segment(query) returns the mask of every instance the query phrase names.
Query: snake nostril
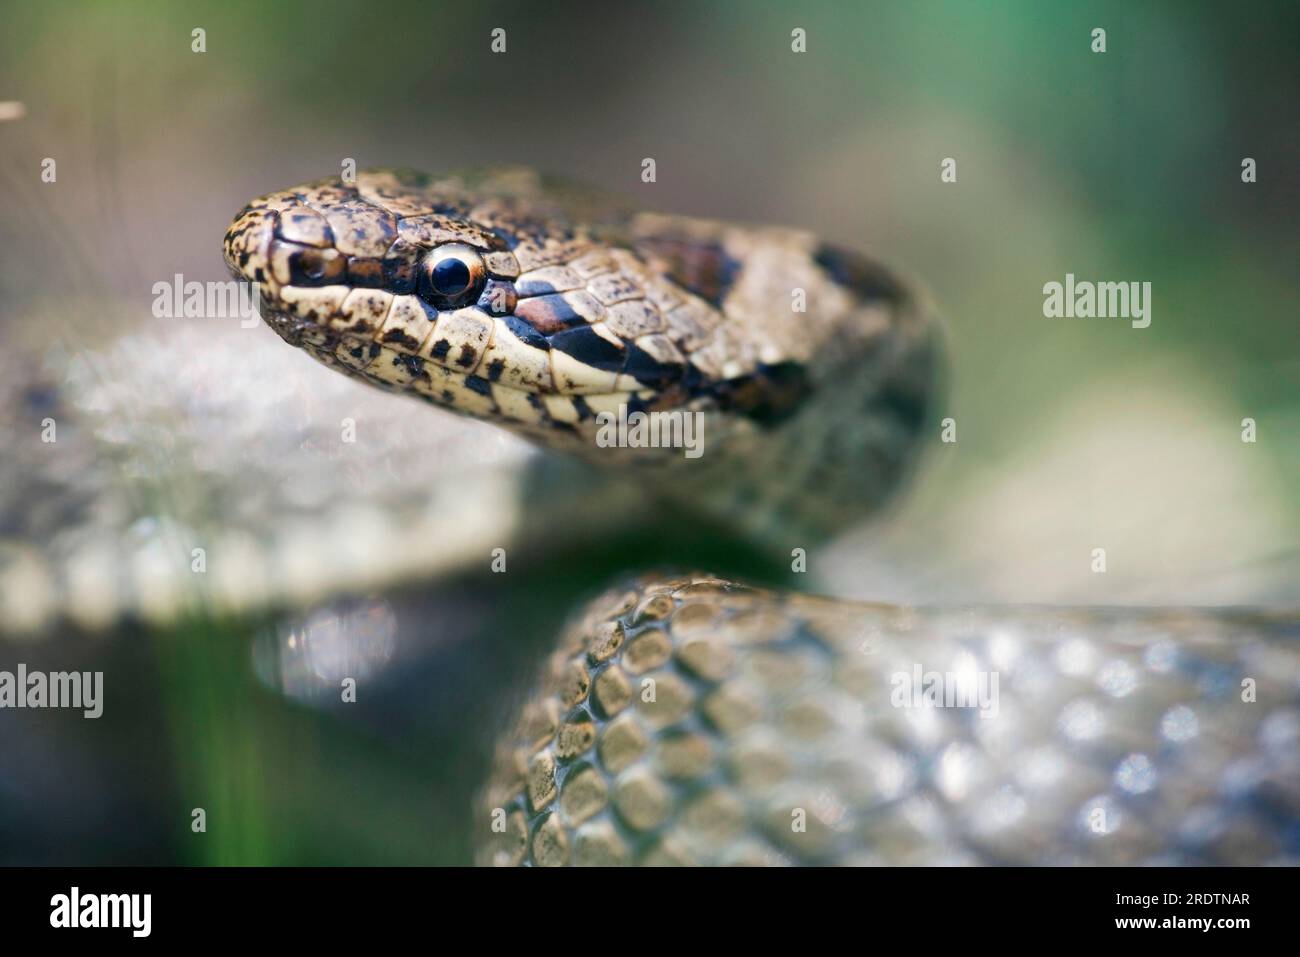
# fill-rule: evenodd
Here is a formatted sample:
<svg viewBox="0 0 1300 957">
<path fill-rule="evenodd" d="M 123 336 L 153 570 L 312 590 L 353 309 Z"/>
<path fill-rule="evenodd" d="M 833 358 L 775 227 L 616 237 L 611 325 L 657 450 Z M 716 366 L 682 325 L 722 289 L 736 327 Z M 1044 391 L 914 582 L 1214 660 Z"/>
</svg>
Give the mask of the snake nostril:
<svg viewBox="0 0 1300 957">
<path fill-rule="evenodd" d="M 346 273 L 347 261 L 335 250 L 304 246 L 280 240 L 272 240 L 266 252 L 271 274 L 276 281 L 284 285 L 307 286 L 319 286 L 342 281 Z"/>
</svg>

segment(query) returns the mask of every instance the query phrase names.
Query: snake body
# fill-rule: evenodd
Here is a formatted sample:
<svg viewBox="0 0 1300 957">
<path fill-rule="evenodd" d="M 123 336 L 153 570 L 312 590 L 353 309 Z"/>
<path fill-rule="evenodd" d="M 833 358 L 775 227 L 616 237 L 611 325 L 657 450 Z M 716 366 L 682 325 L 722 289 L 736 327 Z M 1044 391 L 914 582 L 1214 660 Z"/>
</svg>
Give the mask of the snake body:
<svg viewBox="0 0 1300 957">
<path fill-rule="evenodd" d="M 11 640 L 142 619 L 163 626 L 193 610 L 240 616 L 479 566 L 496 547 L 536 549 L 638 516 L 693 516 L 729 535 L 733 548 L 791 560 L 878 511 L 904 481 L 933 419 L 940 353 L 938 326 L 924 297 L 889 270 L 801 231 L 634 212 L 584 190 L 514 169 L 437 176 L 379 170 L 267 194 L 240 211 L 225 236 L 225 260 L 236 277 L 258 283 L 262 317 L 294 350 L 271 348 L 263 330 L 163 322 L 144 331 L 98 304 L 70 347 L 52 319 L 0 328 L 9 373 L 0 382 L 0 438 L 17 453 L 0 462 L 6 495 L 0 515 L 0 635 Z M 499 709 L 516 712 L 473 813 L 484 863 L 1291 863 L 1300 852 L 1300 652 L 1295 615 L 1204 610 L 930 609 L 857 604 L 694 576 L 640 578 L 601 597 L 576 616 L 532 691 L 523 688 Z M 689 413 L 702 427 L 702 452 L 599 442 L 603 413 Z M 916 670 L 955 681 L 958 697 L 997 675 L 998 693 L 978 707 L 899 692 Z M 409 396 L 461 415 L 426 414 Z M 336 371 L 397 395 L 357 389 Z M 56 442 L 32 424 L 57 422 Z"/>
<path fill-rule="evenodd" d="M 1295 618 L 1242 612 L 915 608 L 857 604 L 760 590 L 702 575 L 642 579 L 603 595 L 573 621 L 500 749 L 491 783 L 479 800 L 482 864 L 619 864 L 1247 864 L 1296 862 L 1300 807 L 1300 669 Z"/>
<path fill-rule="evenodd" d="M 478 805 L 483 863 L 1250 863 L 1291 860 L 1300 848 L 1300 664 L 1293 618 L 1252 614 L 903 609 L 765 592 L 706 576 L 643 579 L 597 600 L 571 627 L 498 752 L 495 772 Z M 283 338 L 351 376 L 495 423 L 723 521 L 748 540 L 784 550 L 814 544 L 879 507 L 912 461 L 935 389 L 935 326 L 920 297 L 886 269 L 799 232 L 614 211 L 520 170 L 437 178 L 376 170 L 350 183 L 313 183 L 253 201 L 227 233 L 226 259 L 238 276 L 261 282 L 269 320 Z M 619 408 L 699 414 L 709 446 L 697 463 L 666 449 L 605 449 L 597 440 L 598 414 Z"/>
</svg>

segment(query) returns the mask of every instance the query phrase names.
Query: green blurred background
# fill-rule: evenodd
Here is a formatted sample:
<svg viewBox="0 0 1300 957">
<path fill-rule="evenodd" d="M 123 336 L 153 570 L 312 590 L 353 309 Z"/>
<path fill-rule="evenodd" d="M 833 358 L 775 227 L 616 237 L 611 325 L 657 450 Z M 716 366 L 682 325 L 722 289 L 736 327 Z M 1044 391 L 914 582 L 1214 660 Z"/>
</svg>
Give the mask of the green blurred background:
<svg viewBox="0 0 1300 957">
<path fill-rule="evenodd" d="M 1 124 L 4 217 L 0 227 L 0 321 L 16 323 L 75 287 L 145 310 L 156 278 L 225 279 L 218 246 L 228 219 L 250 196 L 337 172 L 343 160 L 429 169 L 522 162 L 622 194 L 649 207 L 702 216 L 793 224 L 877 254 L 923 280 L 948 320 L 952 370 L 946 412 L 958 421 L 958 445 L 934 449 L 914 491 L 885 525 L 851 535 L 821 572 L 830 589 L 862 597 L 934 601 L 1297 602 L 1295 544 L 1300 536 L 1300 377 L 1297 78 L 1300 7 L 1293 3 L 764 3 L 738 2 L 583 6 L 565 3 L 4 3 L 0 19 L 0 99 L 24 103 L 25 118 Z M 482 771 L 487 689 L 528 667 L 519 642 L 541 647 L 564 609 L 524 589 L 505 606 L 474 582 L 430 584 L 456 598 L 459 642 L 418 641 L 375 702 L 345 711 L 275 694 L 249 668 L 248 640 L 269 622 L 205 623 L 183 633 L 44 645 L 29 665 L 121 668 L 138 677 L 130 700 L 94 726 L 56 716 L 0 716 L 0 863 L 466 863 L 470 841 L 468 798 Z M 1065 276 L 1153 283 L 1153 324 L 1140 331 L 1119 320 L 1044 320 L 1042 285 Z M 659 554 L 647 547 L 569 557 L 564 577 L 581 582 Z M 1100 539 L 1120 558 L 1102 582 L 1079 556 Z M 40 186 L 42 157 L 59 157 L 58 193 Z M 209 833 L 190 834 L 188 808 L 208 808 Z M 388 596 L 398 617 L 429 592 Z M 1240 420 L 1258 421 L 1258 443 L 1240 442 Z M 656 158 L 658 182 L 641 183 L 641 158 Z M 489 52 L 492 28 L 507 30 L 507 53 Z M 958 182 L 940 183 L 939 162 L 957 160 Z M 523 638 L 488 622 L 533 621 Z M 1090 51 L 1092 28 L 1107 30 L 1107 53 Z M 1242 158 L 1257 160 L 1258 182 L 1241 182 Z M 790 52 L 794 27 L 807 30 L 807 53 Z M 206 30 L 206 53 L 191 52 L 193 28 Z"/>
</svg>

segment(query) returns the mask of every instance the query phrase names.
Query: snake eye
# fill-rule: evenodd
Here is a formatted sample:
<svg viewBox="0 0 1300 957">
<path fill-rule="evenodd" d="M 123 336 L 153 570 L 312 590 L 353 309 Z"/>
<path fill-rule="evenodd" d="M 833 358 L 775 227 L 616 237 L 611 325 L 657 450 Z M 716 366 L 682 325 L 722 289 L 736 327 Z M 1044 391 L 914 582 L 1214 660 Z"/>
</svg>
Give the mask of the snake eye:
<svg viewBox="0 0 1300 957">
<path fill-rule="evenodd" d="M 456 243 L 449 243 L 432 250 L 426 257 L 422 267 L 419 286 L 422 297 L 439 308 L 455 307 L 476 299 L 485 282 L 486 272 L 482 259 L 477 252 L 467 245 Z"/>
</svg>

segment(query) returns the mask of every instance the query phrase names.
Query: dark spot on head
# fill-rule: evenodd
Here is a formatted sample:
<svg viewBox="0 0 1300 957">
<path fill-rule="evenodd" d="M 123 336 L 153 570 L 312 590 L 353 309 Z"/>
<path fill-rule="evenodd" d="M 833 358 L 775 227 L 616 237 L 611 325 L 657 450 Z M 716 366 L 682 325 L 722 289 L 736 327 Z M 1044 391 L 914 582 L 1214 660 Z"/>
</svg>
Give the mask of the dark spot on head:
<svg viewBox="0 0 1300 957">
<path fill-rule="evenodd" d="M 440 360 L 445 359 L 449 352 L 451 347 L 450 342 L 445 338 L 437 341 L 431 349 L 431 354 L 433 358 Z"/>
<path fill-rule="evenodd" d="M 629 344 L 626 363 L 622 371 L 648 386 L 659 388 L 681 378 L 683 373 L 683 366 L 679 363 L 661 363 L 650 354 L 635 344 Z"/>
<path fill-rule="evenodd" d="M 412 378 L 428 377 L 424 369 L 424 359 L 418 356 L 402 354 L 394 356 L 394 365 L 403 366 Z"/>
<path fill-rule="evenodd" d="M 415 264 L 409 260 L 403 259 L 383 259 L 381 263 L 381 267 L 384 287 L 396 295 L 408 294 L 415 290 L 417 274 Z"/>
<path fill-rule="evenodd" d="M 504 370 L 505 364 L 503 360 L 499 359 L 494 359 L 489 365 L 487 370 L 488 374 L 488 381 L 495 382 L 499 380 Z"/>
<path fill-rule="evenodd" d="M 513 282 L 491 279 L 486 283 L 477 303 L 479 308 L 498 316 L 503 316 L 513 312 L 519 299 Z"/>
<path fill-rule="evenodd" d="M 594 414 L 589 405 L 581 395 L 571 397 L 571 401 L 579 420 L 584 420 L 594 418 Z"/>
<path fill-rule="evenodd" d="M 610 342 L 594 331 L 591 327 L 585 325 L 550 336 L 551 347 L 567 354 L 582 363 L 604 371 L 618 372 L 622 370 L 626 357 L 626 350 Z"/>
<path fill-rule="evenodd" d="M 835 282 L 865 300 L 901 301 L 905 297 L 904 290 L 896 278 L 884 267 L 860 254 L 823 244 L 818 248 L 813 257 L 815 262 L 828 273 Z"/>
<path fill-rule="evenodd" d="M 526 274 L 514 282 L 518 297 L 525 298 L 553 294 L 564 291 L 563 289 L 557 289 L 553 283 L 539 278 L 530 274 Z"/>
<path fill-rule="evenodd" d="M 739 413 L 764 426 L 776 425 L 798 411 L 811 388 L 805 367 L 798 363 L 788 362 L 774 365 L 760 365 L 753 373 L 723 382 L 709 389 L 722 407 Z"/>
<path fill-rule="evenodd" d="M 385 285 L 383 266 L 379 259 L 351 257 L 348 260 L 347 276 L 350 284 L 357 287 L 379 288 Z"/>
<path fill-rule="evenodd" d="M 466 387 L 471 391 L 484 396 L 491 396 L 491 387 L 488 380 L 476 375 L 467 375 L 465 381 Z"/>
<path fill-rule="evenodd" d="M 460 354 L 456 361 L 456 364 L 468 369 L 473 367 L 478 357 L 477 351 L 474 347 L 467 345 L 462 345 Z"/>
<path fill-rule="evenodd" d="M 505 249 L 509 250 L 513 250 L 518 247 L 520 240 L 512 233 L 506 230 L 498 228 L 490 228 L 489 233 L 500 242 Z"/>
<path fill-rule="evenodd" d="M 418 350 L 421 342 L 400 328 L 393 328 L 383 334 L 383 341 L 387 343 L 396 343 L 412 351 Z"/>
<path fill-rule="evenodd" d="M 529 324 L 537 331 L 545 335 L 551 335 L 569 328 L 585 326 L 587 320 L 575 311 L 562 294 L 553 294 L 519 300 L 515 308 L 515 315 Z"/>
<path fill-rule="evenodd" d="M 381 344 L 376 343 L 372 343 L 369 348 L 369 354 L 372 359 L 378 356 L 382 350 Z"/>
<path fill-rule="evenodd" d="M 637 243 L 637 250 L 657 262 L 666 276 L 683 288 L 720 309 L 740 270 L 740 263 L 728 255 L 719 242 L 702 242 L 683 237 L 667 236 L 640 239 Z"/>
<path fill-rule="evenodd" d="M 504 316 L 500 321 L 516 336 L 528 346 L 544 350 L 549 349 L 549 343 L 545 336 L 532 326 L 515 316 Z"/>
</svg>

